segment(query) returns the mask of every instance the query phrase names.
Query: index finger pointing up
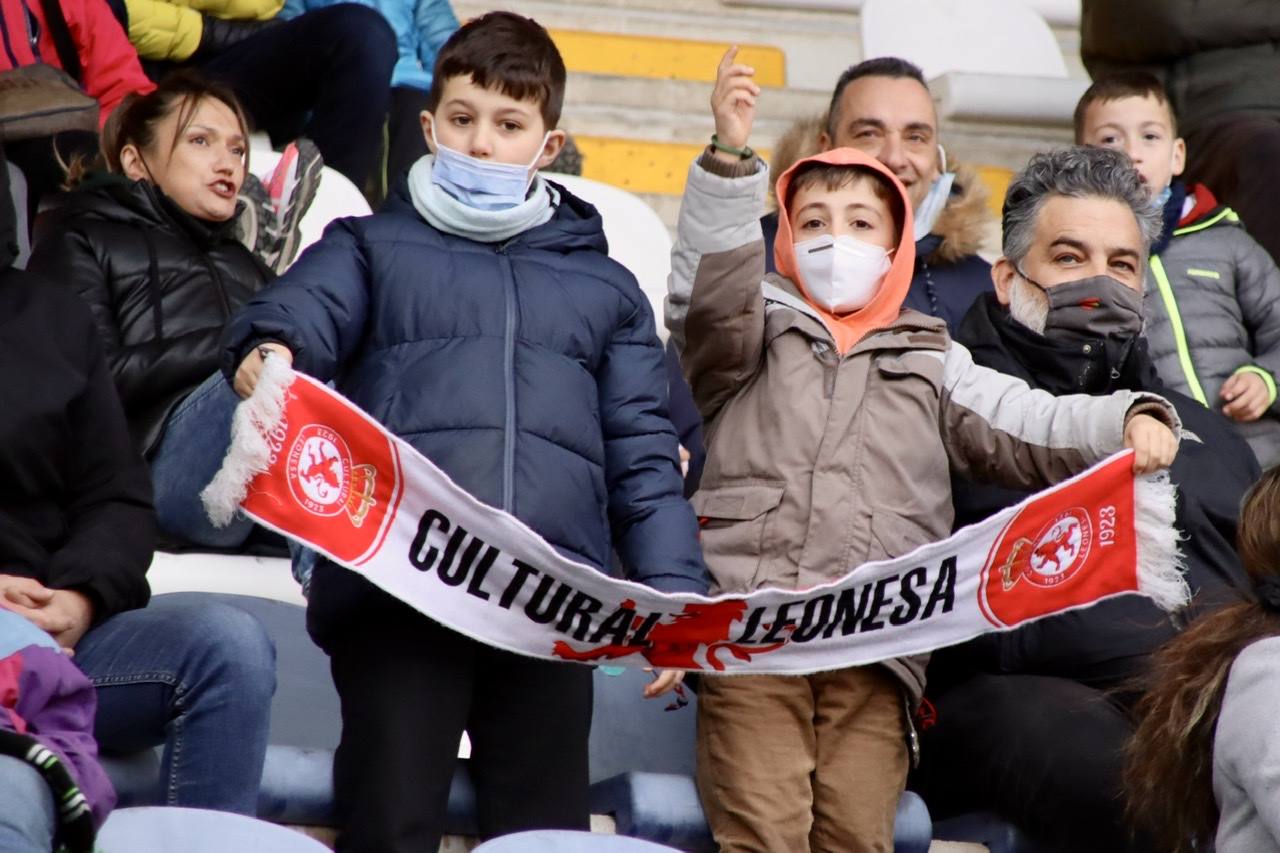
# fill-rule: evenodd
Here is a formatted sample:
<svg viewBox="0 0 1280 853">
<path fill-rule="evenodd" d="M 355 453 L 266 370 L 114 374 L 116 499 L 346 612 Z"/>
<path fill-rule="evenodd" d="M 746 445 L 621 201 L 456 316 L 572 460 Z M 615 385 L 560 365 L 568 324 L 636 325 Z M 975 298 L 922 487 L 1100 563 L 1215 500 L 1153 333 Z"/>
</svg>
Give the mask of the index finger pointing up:
<svg viewBox="0 0 1280 853">
<path fill-rule="evenodd" d="M 732 45 L 726 52 L 720 61 L 719 66 L 719 70 L 722 74 L 727 68 L 733 64 L 739 50 L 738 45 Z"/>
</svg>

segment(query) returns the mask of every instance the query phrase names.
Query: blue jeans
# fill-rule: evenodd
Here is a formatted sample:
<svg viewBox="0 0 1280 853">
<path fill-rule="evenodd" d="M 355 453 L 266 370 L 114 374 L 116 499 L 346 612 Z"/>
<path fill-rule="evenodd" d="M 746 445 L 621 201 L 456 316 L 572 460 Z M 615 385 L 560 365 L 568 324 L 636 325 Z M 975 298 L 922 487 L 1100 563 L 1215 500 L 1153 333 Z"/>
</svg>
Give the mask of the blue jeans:
<svg viewBox="0 0 1280 853">
<path fill-rule="evenodd" d="M 211 600 L 203 593 L 175 593 L 156 597 L 146 608 L 119 613 L 90 630 L 76 647 L 73 660 L 97 687 L 98 707 L 94 734 L 104 752 L 130 753 L 163 744 L 161 772 L 165 804 L 205 808 L 255 815 L 268 737 L 271 703 L 275 687 L 275 648 L 265 629 L 253 616 L 237 608 Z"/>
<path fill-rule="evenodd" d="M 226 528 L 217 528 L 209 521 L 200 498 L 200 493 L 217 472 L 229 447 L 232 419 L 240 399 L 220 373 L 215 373 L 182 400 L 167 419 L 163 436 L 150 463 L 158 522 L 161 531 L 196 545 L 220 548 L 234 548 L 242 545 L 253 529 L 253 521 L 238 514 Z"/>
<path fill-rule="evenodd" d="M 0 807 L 0 849 L 8 853 L 50 853 L 56 828 L 56 817 L 52 792 L 41 775 L 34 767 L 16 758 L 5 755 L 0 757 Z"/>
</svg>

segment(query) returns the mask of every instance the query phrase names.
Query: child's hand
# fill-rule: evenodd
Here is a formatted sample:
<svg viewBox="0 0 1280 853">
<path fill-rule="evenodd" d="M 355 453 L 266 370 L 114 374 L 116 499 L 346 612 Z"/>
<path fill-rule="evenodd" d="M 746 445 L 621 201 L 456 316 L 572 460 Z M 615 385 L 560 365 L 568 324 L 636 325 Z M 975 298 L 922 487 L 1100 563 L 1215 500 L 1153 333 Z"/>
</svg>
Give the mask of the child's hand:
<svg viewBox="0 0 1280 853">
<path fill-rule="evenodd" d="M 1248 422 L 1256 420 L 1266 411 L 1270 402 L 1270 392 L 1262 377 L 1250 370 L 1234 373 L 1224 384 L 1219 395 L 1225 403 L 1223 413 L 1230 418 L 1239 422 Z"/>
<path fill-rule="evenodd" d="M 1134 474 L 1146 474 L 1168 467 L 1175 457 L 1179 443 L 1177 438 L 1166 425 L 1152 416 L 1139 413 L 1129 418 L 1124 429 L 1124 446 L 1135 451 L 1133 469 Z"/>
<path fill-rule="evenodd" d="M 291 367 L 293 360 L 292 352 L 282 344 L 274 343 L 263 343 L 254 348 L 252 352 L 244 358 L 237 370 L 234 379 L 234 390 L 243 398 L 248 398 L 252 393 L 261 374 L 265 361 L 265 356 L 270 355 L 283 358 Z"/>
<path fill-rule="evenodd" d="M 655 671 L 652 667 L 646 667 L 645 671 L 654 673 L 654 680 L 644 688 L 643 693 L 644 697 L 650 699 L 661 696 L 677 687 L 683 680 L 686 671 L 673 669 L 660 669 Z"/>
<path fill-rule="evenodd" d="M 725 145 L 736 148 L 746 147 L 755 115 L 756 98 L 760 92 L 760 88 L 752 79 L 755 70 L 749 66 L 733 63 L 739 48 L 735 46 L 729 49 L 719 63 L 716 82 L 711 97 L 711 105 L 715 123 L 715 129 L 718 140 Z M 731 162 L 737 162 L 739 158 L 726 152 L 716 151 L 716 157 Z"/>
</svg>

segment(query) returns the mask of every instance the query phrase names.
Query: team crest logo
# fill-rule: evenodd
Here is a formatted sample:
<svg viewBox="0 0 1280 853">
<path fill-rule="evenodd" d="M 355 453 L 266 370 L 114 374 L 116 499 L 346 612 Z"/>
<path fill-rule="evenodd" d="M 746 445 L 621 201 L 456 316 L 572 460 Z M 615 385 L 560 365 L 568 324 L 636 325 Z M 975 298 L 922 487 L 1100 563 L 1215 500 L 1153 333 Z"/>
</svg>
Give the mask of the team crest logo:
<svg viewBox="0 0 1280 853">
<path fill-rule="evenodd" d="M 1086 561 L 1092 541 L 1092 531 L 1089 517 L 1084 509 L 1076 507 L 1062 512 L 1043 528 L 1035 539 L 1017 538 L 1000 569 L 1003 590 L 1009 591 L 1021 578 L 1034 585 L 1045 588 L 1056 586 L 1070 579 Z"/>
<path fill-rule="evenodd" d="M 299 431 L 288 453 L 287 476 L 292 495 L 304 509 L 318 516 L 333 516 L 346 511 L 353 526 L 360 527 L 375 503 L 376 467 L 365 464 L 354 464 L 346 441 L 334 429 L 318 424 L 308 424 Z"/>
</svg>

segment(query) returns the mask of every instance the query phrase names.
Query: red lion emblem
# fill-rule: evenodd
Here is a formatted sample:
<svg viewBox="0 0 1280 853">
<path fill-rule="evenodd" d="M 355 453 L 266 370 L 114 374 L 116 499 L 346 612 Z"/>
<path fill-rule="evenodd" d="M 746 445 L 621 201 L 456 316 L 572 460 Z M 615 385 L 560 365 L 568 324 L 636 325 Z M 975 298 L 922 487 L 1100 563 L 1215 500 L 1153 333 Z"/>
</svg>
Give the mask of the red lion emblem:
<svg viewBox="0 0 1280 853">
<path fill-rule="evenodd" d="M 655 624 L 640 645 L 610 644 L 590 649 L 576 650 L 566 641 L 555 642 L 553 653 L 562 659 L 580 662 L 623 658 L 638 653 L 651 665 L 663 668 L 698 670 L 706 668 L 695 660 L 699 650 L 705 646 L 705 657 L 711 669 L 723 671 L 725 666 L 717 654 L 727 652 L 740 661 L 749 661 L 756 655 L 772 652 L 786 645 L 786 640 L 766 645 L 729 642 L 730 628 L 747 610 L 746 602 L 739 599 L 707 603 L 689 603 L 669 621 Z M 632 626 L 633 631 L 640 628 L 644 620 L 637 615 Z M 623 608 L 634 608 L 634 601 L 623 601 Z"/>
<path fill-rule="evenodd" d="M 334 457 L 324 458 L 316 447 L 311 447 L 309 453 L 304 461 L 304 466 L 299 467 L 299 477 L 308 480 L 314 480 L 317 476 L 326 486 L 335 491 L 340 490 L 342 483 L 342 461 L 340 457 Z"/>
<path fill-rule="evenodd" d="M 1071 540 L 1072 528 L 1058 528 L 1053 537 L 1042 542 L 1035 547 L 1034 552 L 1035 557 L 1044 564 L 1052 564 L 1055 573 L 1062 570 L 1060 559 L 1062 552 L 1073 553 Z"/>
</svg>

